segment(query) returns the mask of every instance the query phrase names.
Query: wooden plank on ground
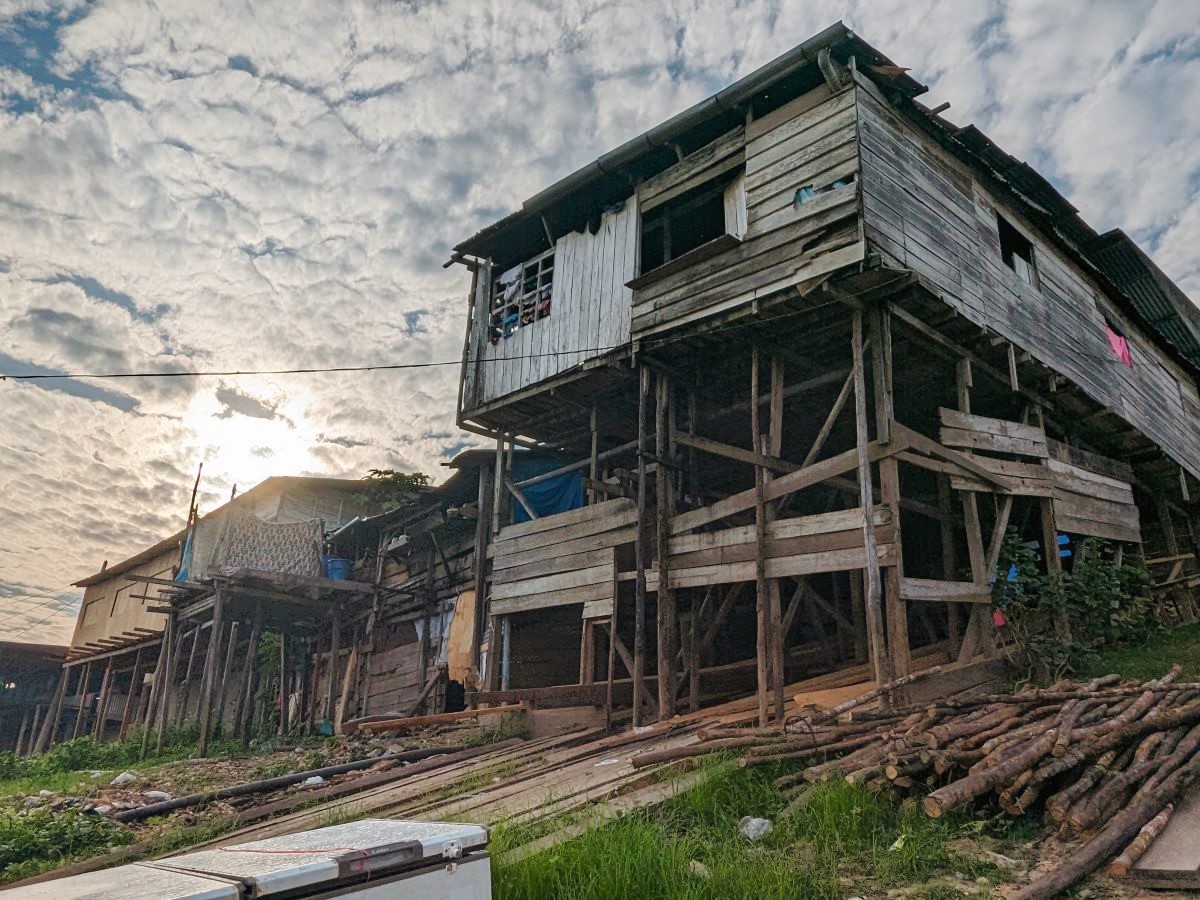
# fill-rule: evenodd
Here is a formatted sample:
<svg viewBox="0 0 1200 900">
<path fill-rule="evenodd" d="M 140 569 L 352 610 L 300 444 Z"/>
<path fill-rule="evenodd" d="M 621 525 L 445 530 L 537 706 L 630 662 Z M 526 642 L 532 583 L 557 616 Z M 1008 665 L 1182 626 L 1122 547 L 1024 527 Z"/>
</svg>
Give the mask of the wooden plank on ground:
<svg viewBox="0 0 1200 900">
<path fill-rule="evenodd" d="M 1195 786 L 1178 802 L 1170 821 L 1123 881 L 1141 887 L 1180 890 L 1200 890 L 1200 787 Z"/>
</svg>

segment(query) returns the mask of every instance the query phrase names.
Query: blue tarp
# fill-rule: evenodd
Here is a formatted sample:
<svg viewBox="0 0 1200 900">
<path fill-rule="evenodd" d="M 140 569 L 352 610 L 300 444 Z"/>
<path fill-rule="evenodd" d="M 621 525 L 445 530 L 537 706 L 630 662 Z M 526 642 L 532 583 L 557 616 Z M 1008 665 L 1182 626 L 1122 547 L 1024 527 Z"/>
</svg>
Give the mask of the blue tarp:
<svg viewBox="0 0 1200 900">
<path fill-rule="evenodd" d="M 582 482 L 582 470 L 555 477 L 546 481 L 520 489 L 540 518 L 582 507 L 585 503 Z M 515 452 L 512 464 L 512 478 L 515 483 L 552 470 L 561 466 L 561 461 Z M 527 521 L 531 518 L 519 503 L 514 503 L 513 521 L 517 523 Z"/>
</svg>

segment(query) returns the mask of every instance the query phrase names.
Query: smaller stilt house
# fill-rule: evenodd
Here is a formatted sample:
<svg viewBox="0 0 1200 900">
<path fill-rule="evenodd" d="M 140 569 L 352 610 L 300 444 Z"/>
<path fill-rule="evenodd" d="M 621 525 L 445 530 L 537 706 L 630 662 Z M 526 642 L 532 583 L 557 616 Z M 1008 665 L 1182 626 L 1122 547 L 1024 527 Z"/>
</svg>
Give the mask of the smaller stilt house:
<svg viewBox="0 0 1200 900">
<path fill-rule="evenodd" d="M 341 609 L 372 604 L 373 588 L 342 578 L 325 578 L 326 535 L 376 509 L 359 480 L 275 476 L 190 523 L 187 528 L 129 558 L 75 583 L 85 591 L 72 642 L 34 747 L 39 751 L 58 741 L 88 734 L 98 739 L 122 736 L 133 726 L 155 731 L 160 744 L 169 728 L 200 725 L 202 752 L 219 724 L 226 733 L 245 734 L 275 724 L 284 730 L 301 716 L 299 698 L 306 670 L 301 650 L 305 642 L 328 634 Z M 259 643 L 264 634 L 278 635 L 273 658 L 260 661 Z"/>
<path fill-rule="evenodd" d="M 15 641 L 0 641 L 0 749 L 23 755 L 31 751 L 41 724 L 51 703 L 68 649 L 65 645 L 26 643 Z"/>
</svg>

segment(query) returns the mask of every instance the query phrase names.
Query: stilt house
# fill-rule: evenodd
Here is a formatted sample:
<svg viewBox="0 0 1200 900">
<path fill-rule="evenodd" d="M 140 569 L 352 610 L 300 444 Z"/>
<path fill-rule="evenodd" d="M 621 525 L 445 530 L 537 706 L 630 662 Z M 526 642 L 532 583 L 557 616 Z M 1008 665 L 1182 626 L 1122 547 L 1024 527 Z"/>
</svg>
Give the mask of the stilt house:
<svg viewBox="0 0 1200 900">
<path fill-rule="evenodd" d="M 1060 542 L 1094 535 L 1174 565 L 1190 556 L 1200 494 L 1200 317 L 1189 301 L 1121 231 L 1097 235 L 1049 183 L 971 126 L 958 127 L 917 99 L 926 88 L 839 23 L 709 98 L 572 173 L 456 247 L 452 258 L 473 273 L 458 415 L 462 427 L 495 440 L 494 465 L 484 480 L 477 551 L 485 688 L 468 699 L 630 707 L 636 725 L 742 688 L 756 689 L 761 719 L 781 709 L 785 683 L 804 674 L 857 665 L 881 684 L 935 660 L 979 660 L 995 654 L 997 621 L 989 598 L 1002 540 L 1009 525 L 1040 546 L 1044 567 L 1058 568 Z M 582 479 L 578 507 L 541 515 L 526 495 L 545 481 L 571 473 Z M 513 474 L 522 447 L 559 454 L 559 467 L 530 477 Z"/>
</svg>

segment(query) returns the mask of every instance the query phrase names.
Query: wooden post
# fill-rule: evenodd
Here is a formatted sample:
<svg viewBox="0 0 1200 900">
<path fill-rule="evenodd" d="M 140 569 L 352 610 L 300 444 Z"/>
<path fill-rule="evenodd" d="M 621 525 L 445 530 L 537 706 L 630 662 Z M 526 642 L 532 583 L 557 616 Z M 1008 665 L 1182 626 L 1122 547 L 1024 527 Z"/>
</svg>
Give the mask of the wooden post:
<svg viewBox="0 0 1200 900">
<path fill-rule="evenodd" d="M 611 584 L 612 590 L 612 607 L 607 635 L 607 655 L 605 705 L 605 724 L 606 730 L 611 730 L 612 726 L 613 700 L 613 687 L 615 672 L 616 641 L 618 616 L 619 596 L 619 567 L 614 553 Z M 635 695 L 634 706 L 637 705 Z"/>
<path fill-rule="evenodd" d="M 592 404 L 590 412 L 590 455 L 588 468 L 590 481 L 594 484 L 598 480 L 599 472 L 598 445 L 599 434 L 598 429 L 598 409 L 596 404 Z M 588 490 L 588 505 L 598 503 L 599 498 L 593 487 Z"/>
<path fill-rule="evenodd" d="M 32 722 L 28 736 L 28 744 L 26 748 L 25 755 L 30 755 L 34 743 L 39 730 L 39 726 L 42 719 L 42 704 L 35 704 Z"/>
<path fill-rule="evenodd" d="M 66 691 L 70 670 L 64 665 L 61 672 L 51 705 L 47 712 L 41 729 L 32 748 L 32 753 L 42 753 L 52 745 L 61 715 L 62 701 Z"/>
<path fill-rule="evenodd" d="M 291 669 L 293 662 L 287 646 L 288 640 L 288 632 L 280 630 L 279 634 L 280 650 L 279 683 L 277 697 L 279 713 L 278 733 L 282 735 L 287 733 L 291 728 L 290 713 Z M 332 681 L 332 654 L 329 677 Z"/>
<path fill-rule="evenodd" d="M 769 696 L 771 685 L 771 667 L 770 644 L 768 634 L 770 601 L 765 570 L 765 547 L 767 524 L 767 514 L 765 498 L 765 474 L 763 467 L 756 465 L 753 470 L 755 501 L 755 542 L 756 626 L 756 660 L 758 719 L 760 727 L 765 727 L 769 720 Z M 751 443 L 756 453 L 762 453 L 762 438 L 759 407 L 759 375 L 760 363 L 758 346 L 754 345 L 751 351 L 750 406 L 751 428 Z"/>
<path fill-rule="evenodd" d="M 118 737 L 123 739 L 132 721 L 132 713 L 140 699 L 140 685 L 138 680 L 143 648 L 139 647 L 136 652 L 132 671 L 130 677 L 130 682 L 123 711 Z"/>
<path fill-rule="evenodd" d="M 141 744 L 139 759 L 144 759 L 147 751 L 150 732 L 157 714 L 157 706 L 161 702 L 162 684 L 172 636 L 172 623 L 173 614 L 170 614 L 164 626 L 158 656 L 154 670 L 150 689 L 148 693 L 144 717 L 141 725 L 142 729 Z"/>
<path fill-rule="evenodd" d="M 1058 532 L 1052 498 L 1039 498 L 1039 507 L 1042 531 L 1043 548 L 1048 576 L 1056 584 L 1062 580 L 1062 566 L 1057 540 Z M 1054 625 L 1057 636 L 1063 641 L 1071 642 L 1070 620 L 1065 609 L 1060 609 L 1056 615 Z"/>
<path fill-rule="evenodd" d="M 198 623 L 193 633 L 193 637 L 188 657 L 179 705 L 176 711 L 176 726 L 181 725 L 188 713 L 188 708 L 191 697 L 191 690 L 196 652 L 203 623 Z"/>
<path fill-rule="evenodd" d="M 27 706 L 23 713 L 14 748 L 14 755 L 22 757 L 27 733 L 29 730 L 31 712 Z"/>
<path fill-rule="evenodd" d="M 688 641 L 688 651 L 685 655 L 688 667 L 688 710 L 694 712 L 700 708 L 700 673 L 702 654 L 700 645 L 699 634 L 700 621 L 702 617 L 703 606 L 697 607 L 697 592 L 692 590 L 692 607 L 687 629 Z"/>
<path fill-rule="evenodd" d="M 176 638 L 176 632 L 181 624 L 173 611 L 168 617 L 167 634 L 170 643 L 165 670 L 156 674 L 156 683 L 161 677 L 162 683 L 159 687 L 159 694 L 157 716 L 156 753 L 161 754 L 165 740 L 165 731 L 174 694 L 175 675 L 182 646 L 182 633 Z"/>
<path fill-rule="evenodd" d="M 500 649 L 501 638 L 500 631 L 501 627 L 500 622 L 501 617 L 493 615 L 490 618 L 488 660 L 486 670 L 486 690 L 495 692 L 499 687 Z"/>
<path fill-rule="evenodd" d="M 424 584 L 423 627 L 420 640 L 419 681 L 423 694 L 429 679 L 428 669 L 431 661 L 432 649 L 431 626 L 435 600 L 435 570 L 437 558 L 435 554 L 435 549 L 431 544 L 426 557 L 426 564 Z"/>
<path fill-rule="evenodd" d="M 895 563 L 883 569 L 883 586 L 887 625 L 887 634 L 892 678 L 903 678 L 911 672 L 911 657 L 908 632 L 907 602 L 901 596 L 901 580 L 903 576 L 903 561 L 901 531 L 901 497 L 899 465 L 895 457 L 888 457 L 879 461 L 881 503 L 891 510 L 894 533 L 893 539 Z M 870 321 L 873 383 L 876 417 L 876 436 L 882 442 L 890 441 L 890 425 L 894 418 L 894 406 L 891 322 L 889 311 L 886 307 L 871 311 Z M 907 689 L 900 688 L 892 692 L 894 700 L 902 705 L 906 701 Z"/>
<path fill-rule="evenodd" d="M 955 580 L 957 576 L 957 560 L 952 507 L 952 490 L 948 475 L 940 474 L 937 477 L 939 521 L 942 559 L 942 577 L 947 580 Z M 946 604 L 947 612 L 947 633 L 952 653 L 956 654 L 961 645 L 962 637 L 962 617 L 960 604 L 950 602 Z"/>
<path fill-rule="evenodd" d="M 331 624 L 330 665 L 327 687 L 326 710 L 326 715 L 331 724 L 336 722 L 336 701 L 338 696 L 341 643 L 340 609 L 334 607 Z M 426 624 L 427 631 L 429 619 L 427 615 Z M 423 676 L 422 685 L 424 686 L 426 680 Z"/>
<path fill-rule="evenodd" d="M 103 739 L 106 722 L 107 710 L 113 675 L 113 663 L 116 656 L 110 656 L 107 660 L 101 682 L 101 686 L 97 706 L 96 719 L 92 727 L 92 734 L 93 740 L 99 741 Z"/>
<path fill-rule="evenodd" d="M 881 606 L 882 586 L 874 521 L 874 495 L 868 446 L 867 401 L 863 344 L 863 313 L 855 309 L 852 318 L 852 343 L 856 429 L 857 473 L 863 519 L 866 574 L 865 612 L 873 674 L 877 685 L 883 685 L 891 680 L 890 660 L 885 639 Z M 885 695 L 881 700 L 881 706 L 890 705 L 890 699 Z"/>
<path fill-rule="evenodd" d="M 771 680 L 775 719 L 782 724 L 785 714 L 785 630 L 783 623 L 779 579 L 769 579 L 768 584 L 768 606 L 767 610 Z M 784 367 L 782 359 L 773 355 L 771 359 L 771 382 L 769 412 L 769 430 L 765 451 L 778 459 L 782 454 Z M 766 510 L 767 522 L 775 521 L 778 513 L 778 501 L 770 503 Z M 764 490 L 766 481 L 772 476 L 763 468 Z M 764 448 L 756 448 L 761 453 Z"/>
<path fill-rule="evenodd" d="M 232 686 L 231 682 L 232 666 L 236 648 L 239 625 L 238 621 L 232 621 L 228 630 L 227 644 L 220 689 L 218 695 L 215 719 L 216 726 L 222 729 L 222 734 L 225 734 L 223 723 L 228 696 Z"/>
<path fill-rule="evenodd" d="M 72 738 L 78 738 L 82 732 L 88 711 L 85 707 L 91 676 L 92 663 L 89 659 L 85 664 L 79 685 L 79 698 L 77 706 L 77 713 L 73 729 Z"/>
<path fill-rule="evenodd" d="M 487 571 L 488 567 L 487 550 L 490 538 L 492 489 L 491 471 L 481 465 L 478 470 L 479 475 L 478 496 L 478 514 L 475 533 L 474 578 L 475 606 L 471 644 L 472 652 L 472 666 L 478 678 L 480 671 L 481 662 L 480 651 L 487 622 Z"/>
<path fill-rule="evenodd" d="M 642 364 L 639 374 L 638 425 L 637 442 L 638 471 L 637 482 L 637 526 L 635 544 L 636 579 L 635 584 L 634 661 L 634 670 L 632 674 L 632 722 L 634 727 L 640 727 L 643 723 L 641 695 L 643 689 L 645 654 L 645 613 L 647 588 L 646 573 L 648 559 L 647 534 L 647 504 L 646 447 L 647 411 L 650 377 L 650 370 Z M 612 640 L 617 637 L 614 629 Z"/>
<path fill-rule="evenodd" d="M 319 704 L 318 695 L 323 639 L 319 631 L 312 641 L 311 655 L 312 659 L 311 672 L 306 681 L 309 685 L 308 696 L 308 711 L 306 729 L 309 733 L 314 733 L 317 726 L 318 708 Z"/>
<path fill-rule="evenodd" d="M 237 696 L 234 717 L 234 732 L 240 736 L 244 745 L 249 743 L 249 731 L 245 726 L 252 693 L 253 674 L 257 661 L 257 650 L 260 639 L 262 619 L 262 600 L 257 600 Z"/>
<path fill-rule="evenodd" d="M 673 474 L 667 463 L 673 458 L 669 432 L 670 380 L 666 373 L 659 373 L 657 379 L 655 411 L 656 503 L 657 540 L 656 549 L 658 575 L 657 590 L 657 664 L 658 718 L 663 721 L 674 716 L 677 687 L 675 666 L 677 610 L 674 590 L 669 586 L 669 556 L 670 522 L 674 513 Z"/>
<path fill-rule="evenodd" d="M 973 580 L 979 583 L 987 583 L 986 559 L 976 493 L 969 491 L 962 491 L 963 516 Z M 984 604 L 972 604 L 971 612 L 961 650 L 959 660 L 965 662 L 981 650 L 987 652 L 994 647 L 995 637 L 990 608 Z M 956 385 L 959 410 L 965 413 L 971 413 L 971 389 L 973 385 L 971 360 L 963 358 L 956 362 Z"/>
<path fill-rule="evenodd" d="M 202 676 L 199 712 L 199 738 L 197 756 L 206 757 L 209 743 L 212 706 L 212 696 L 215 683 L 218 654 L 220 647 L 220 639 L 223 622 L 224 590 L 219 583 L 215 590 L 211 629 Z"/>
</svg>

